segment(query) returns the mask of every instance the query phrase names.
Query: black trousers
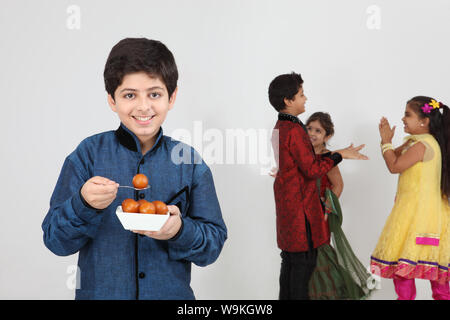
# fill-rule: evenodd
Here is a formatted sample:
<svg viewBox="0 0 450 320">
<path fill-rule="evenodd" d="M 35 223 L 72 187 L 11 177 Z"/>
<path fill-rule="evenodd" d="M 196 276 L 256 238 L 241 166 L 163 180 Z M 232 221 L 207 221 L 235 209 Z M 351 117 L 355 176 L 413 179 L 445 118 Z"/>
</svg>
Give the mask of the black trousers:
<svg viewBox="0 0 450 320">
<path fill-rule="evenodd" d="M 317 258 L 317 249 L 314 250 L 311 235 L 311 230 L 310 225 L 305 216 L 305 220 L 308 243 L 309 250 L 305 252 L 292 252 L 282 251 L 280 255 L 282 259 L 280 275 L 279 281 L 280 285 L 279 300 L 309 300 L 309 282 L 316 266 Z"/>
</svg>

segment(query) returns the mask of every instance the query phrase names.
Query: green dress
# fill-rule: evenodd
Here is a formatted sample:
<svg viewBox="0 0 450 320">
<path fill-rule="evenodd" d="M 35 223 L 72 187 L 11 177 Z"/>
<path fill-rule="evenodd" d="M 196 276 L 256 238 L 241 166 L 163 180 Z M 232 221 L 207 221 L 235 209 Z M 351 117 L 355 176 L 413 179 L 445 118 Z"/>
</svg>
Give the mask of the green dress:
<svg viewBox="0 0 450 320">
<path fill-rule="evenodd" d="M 328 222 L 332 240 L 334 247 L 329 244 L 322 245 L 318 250 L 317 264 L 310 281 L 309 290 L 310 299 L 315 300 L 354 300 L 367 299 L 374 289 L 373 280 L 372 276 L 358 259 L 353 252 L 350 245 L 341 228 L 342 222 L 342 213 L 337 196 L 331 190 L 326 189 L 325 193 L 326 203 L 326 211 L 328 215 Z M 320 178 L 318 184 L 320 195 Z"/>
</svg>

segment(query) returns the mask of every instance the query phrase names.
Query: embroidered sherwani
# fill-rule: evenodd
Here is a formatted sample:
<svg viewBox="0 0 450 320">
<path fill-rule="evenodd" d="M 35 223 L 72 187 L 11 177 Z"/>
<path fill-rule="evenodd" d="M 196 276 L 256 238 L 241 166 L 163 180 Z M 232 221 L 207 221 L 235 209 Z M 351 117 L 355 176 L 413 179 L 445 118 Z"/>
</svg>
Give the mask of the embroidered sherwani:
<svg viewBox="0 0 450 320">
<path fill-rule="evenodd" d="M 316 156 L 305 127 L 297 117 L 279 112 L 278 120 L 273 131 L 272 142 L 278 166 L 278 172 L 274 184 L 274 190 L 276 206 L 277 245 L 281 250 L 291 252 L 300 252 L 309 250 L 305 215 L 310 225 L 312 244 L 316 248 L 329 241 L 329 235 L 316 184 L 316 180 L 326 174 L 331 168 L 342 160 L 340 153 L 331 154 L 327 157 Z"/>
</svg>

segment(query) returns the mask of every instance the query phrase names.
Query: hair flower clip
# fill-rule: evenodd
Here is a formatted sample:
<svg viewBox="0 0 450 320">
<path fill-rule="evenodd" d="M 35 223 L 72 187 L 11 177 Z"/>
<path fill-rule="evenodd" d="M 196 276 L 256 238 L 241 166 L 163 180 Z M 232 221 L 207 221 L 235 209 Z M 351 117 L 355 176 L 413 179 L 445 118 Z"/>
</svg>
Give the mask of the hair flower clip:
<svg viewBox="0 0 450 320">
<path fill-rule="evenodd" d="M 430 105 L 434 108 L 432 109 L 436 109 L 440 108 L 440 103 L 433 99 L 432 99 L 430 103 L 428 104 Z"/>
<path fill-rule="evenodd" d="M 433 109 L 429 104 L 425 104 L 422 108 L 421 106 L 422 111 L 427 114 L 429 114 Z"/>
</svg>

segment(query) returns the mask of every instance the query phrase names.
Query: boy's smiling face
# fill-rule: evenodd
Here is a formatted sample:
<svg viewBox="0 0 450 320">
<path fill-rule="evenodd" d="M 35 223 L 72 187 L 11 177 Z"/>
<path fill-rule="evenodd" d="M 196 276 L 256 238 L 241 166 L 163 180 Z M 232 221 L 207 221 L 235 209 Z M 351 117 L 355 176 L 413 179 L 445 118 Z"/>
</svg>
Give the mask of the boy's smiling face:
<svg viewBox="0 0 450 320">
<path fill-rule="evenodd" d="M 170 98 L 165 84 L 157 77 L 150 77 L 146 72 L 136 72 L 124 76 L 121 85 L 118 86 L 114 93 L 115 100 L 111 95 L 108 95 L 108 102 L 112 110 L 117 113 L 122 123 L 137 136 L 140 141 L 143 152 L 149 150 L 153 145 L 156 139 L 157 134 L 166 117 L 168 111 L 173 107 L 176 98 L 177 88 Z"/>
<path fill-rule="evenodd" d="M 290 100 L 286 98 L 284 99 L 285 105 L 286 106 L 284 110 L 281 110 L 284 112 L 292 115 L 297 116 L 302 113 L 305 112 L 305 105 L 307 98 L 304 94 L 303 87 L 301 86 L 298 91 L 294 96 L 292 100 Z"/>
</svg>

